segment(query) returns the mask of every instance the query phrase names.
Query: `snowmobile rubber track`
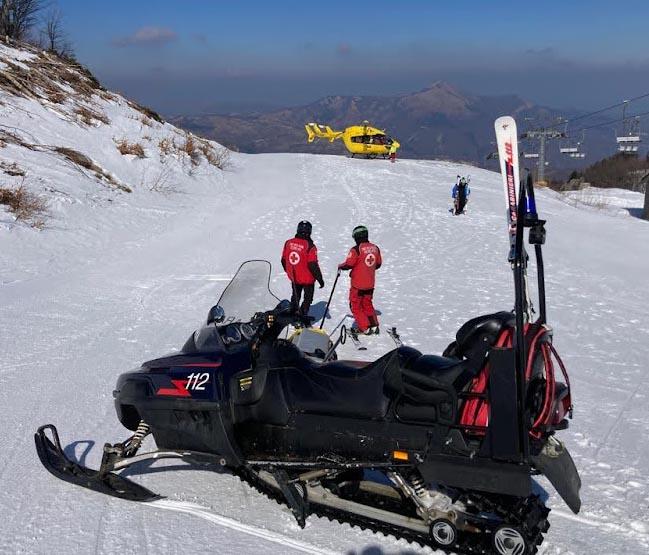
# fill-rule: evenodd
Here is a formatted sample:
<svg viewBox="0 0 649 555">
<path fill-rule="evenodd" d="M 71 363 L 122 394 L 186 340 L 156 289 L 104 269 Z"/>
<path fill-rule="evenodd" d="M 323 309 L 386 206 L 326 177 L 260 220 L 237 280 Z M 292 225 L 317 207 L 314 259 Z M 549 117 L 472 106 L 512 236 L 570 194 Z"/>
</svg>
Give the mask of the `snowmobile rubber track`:
<svg viewBox="0 0 649 555">
<path fill-rule="evenodd" d="M 354 513 L 333 508 L 309 501 L 308 515 L 313 515 L 333 521 L 384 535 L 406 540 L 410 543 L 443 551 L 451 555 L 487 555 L 495 553 L 491 544 L 492 534 L 460 533 L 458 541 L 453 546 L 442 546 L 433 542 L 430 537 L 409 529 Z M 547 518 L 550 511 L 536 495 L 521 500 L 510 510 L 505 505 L 483 495 L 463 493 L 462 498 L 466 500 L 470 498 L 475 506 L 479 503 L 483 505 L 485 510 L 498 514 L 504 522 L 517 528 L 524 533 L 529 549 L 522 555 L 534 555 L 543 540 L 543 534 L 551 527 Z M 255 490 L 281 505 L 289 506 L 280 491 L 272 487 L 263 480 L 250 468 L 243 467 L 232 471 L 235 475 Z"/>
</svg>

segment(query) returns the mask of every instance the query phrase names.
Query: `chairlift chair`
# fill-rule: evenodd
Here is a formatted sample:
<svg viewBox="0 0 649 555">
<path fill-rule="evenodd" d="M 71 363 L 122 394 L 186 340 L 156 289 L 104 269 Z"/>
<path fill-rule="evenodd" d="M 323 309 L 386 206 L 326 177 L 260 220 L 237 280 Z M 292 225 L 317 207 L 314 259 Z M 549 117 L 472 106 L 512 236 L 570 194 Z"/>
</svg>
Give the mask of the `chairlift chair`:
<svg viewBox="0 0 649 555">
<path fill-rule="evenodd" d="M 640 122 L 639 117 L 626 117 L 626 108 L 629 102 L 625 100 L 623 107 L 622 122 L 623 126 L 623 130 L 621 134 L 616 134 L 616 141 L 618 145 L 618 151 L 627 154 L 635 154 L 638 152 L 641 141 L 640 130 Z"/>
</svg>

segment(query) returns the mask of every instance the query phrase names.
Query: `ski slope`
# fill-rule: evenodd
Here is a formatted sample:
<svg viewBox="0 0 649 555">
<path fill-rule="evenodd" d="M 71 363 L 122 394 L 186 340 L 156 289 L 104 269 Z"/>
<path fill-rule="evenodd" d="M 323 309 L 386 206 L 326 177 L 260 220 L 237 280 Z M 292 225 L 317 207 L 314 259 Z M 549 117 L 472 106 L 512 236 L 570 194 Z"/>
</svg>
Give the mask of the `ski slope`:
<svg viewBox="0 0 649 555">
<path fill-rule="evenodd" d="M 498 174 L 445 162 L 401 160 L 393 163 L 304 154 L 232 155 L 231 166 L 223 172 L 199 155 L 193 162 L 179 149 L 166 154 L 160 144 L 166 139 L 182 146 L 188 136 L 171 125 L 151 121 L 124 99 L 111 93 L 79 98 L 66 84 L 59 84 L 67 100 L 55 103 L 42 96 L 19 97 L 0 90 L 0 132 L 10 130 L 14 138 L 0 144 L 0 161 L 24 169 L 26 186 L 49 201 L 49 216 L 42 232 L 17 221 L 0 205 L 0 403 L 3 419 L 0 435 L 0 553 L 180 553 L 377 554 L 433 553 L 410 544 L 313 517 L 301 531 L 288 511 L 258 494 L 232 476 L 161 462 L 128 471 L 134 479 L 167 498 L 141 505 L 102 496 L 56 480 L 39 464 L 32 435 L 41 423 L 57 424 L 68 453 L 89 466 L 98 466 L 103 443 L 122 441 L 127 435 L 115 418 L 111 395 L 118 375 L 149 359 L 180 347 L 204 317 L 242 261 L 252 258 L 268 258 L 275 265 L 272 285 L 278 295 L 289 296 L 290 288 L 278 265 L 282 243 L 293 234 L 298 220 L 311 220 L 327 287 L 317 293 L 314 309 L 321 312 L 338 266 L 352 244 L 351 229 L 364 223 L 384 254 L 375 297 L 383 325 L 397 325 L 405 342 L 426 352 L 441 353 L 465 319 L 513 306 L 502 182 Z M 540 553 L 635 554 L 649 551 L 649 402 L 649 325 L 647 321 L 649 224 L 628 215 L 642 206 L 642 195 L 611 190 L 605 202 L 590 196 L 568 199 L 550 191 L 539 191 L 537 201 L 542 217 L 548 218 L 547 269 L 548 316 L 556 331 L 555 344 L 569 368 L 574 390 L 575 420 L 563 435 L 583 478 L 583 511 L 575 517 L 548 487 L 551 527 Z M 467 216 L 450 216 L 450 189 L 458 173 L 472 175 L 472 196 Z M 38 54 L 0 46 L 0 68 L 36 66 Z M 71 147 L 89 157 L 112 181 L 72 164 L 49 147 Z M 394 345 L 383 334 L 367 341 L 370 350 L 361 354 L 347 344 L 342 356 L 376 358 Z M 346 276 L 333 297 L 331 327 L 347 313 Z M 117 141 L 142 144 L 145 158 L 118 153 Z M 84 123 L 76 116 L 80 106 L 91 109 L 109 122 Z M 23 178 L 0 173 L 1 186 L 18 186 Z M 48 71 L 49 62 L 32 71 Z"/>
<path fill-rule="evenodd" d="M 175 472 L 160 472 L 161 464 L 138 470 L 137 480 L 168 498 L 145 506 L 101 496 L 56 480 L 41 467 L 34 450 L 32 435 L 39 424 L 55 422 L 69 451 L 88 465 L 98 465 L 103 442 L 122 440 L 126 434 L 114 417 L 111 392 L 118 375 L 144 360 L 179 347 L 204 316 L 242 260 L 255 257 L 277 261 L 283 244 L 301 218 L 311 219 L 327 286 L 315 300 L 325 301 L 335 270 L 351 243 L 351 227 L 363 222 L 384 252 L 385 262 L 379 273 L 376 301 L 384 323 L 398 326 L 406 343 L 439 354 L 464 319 L 513 305 L 500 177 L 496 174 L 443 162 L 401 161 L 395 164 L 330 156 L 276 155 L 237 155 L 217 186 L 182 185 L 176 195 L 129 197 L 129 201 L 77 207 L 65 231 L 53 226 L 40 232 L 24 227 L 0 231 L 0 333 L 3 356 L 0 365 L 0 402 L 5 423 L 0 432 L 0 552 L 13 553 L 181 553 L 419 553 L 416 546 L 312 517 L 301 531 L 290 514 L 229 475 L 177 467 Z M 575 517 L 550 490 L 551 526 L 542 553 L 645 553 L 649 546 L 649 491 L 648 388 L 649 326 L 646 319 L 649 225 L 640 220 L 571 206 L 555 193 L 540 191 L 537 204 L 548 222 L 547 262 L 549 317 L 556 330 L 556 343 L 574 380 L 575 420 L 563 435 L 582 474 L 583 511 Z M 449 189 L 457 173 L 472 173 L 472 197 L 466 217 L 448 215 Z M 334 296 L 333 315 L 346 314 L 346 279 Z M 286 297 L 290 290 L 276 263 L 273 288 Z M 376 356 L 390 348 L 389 340 L 381 335 L 366 354 Z"/>
</svg>

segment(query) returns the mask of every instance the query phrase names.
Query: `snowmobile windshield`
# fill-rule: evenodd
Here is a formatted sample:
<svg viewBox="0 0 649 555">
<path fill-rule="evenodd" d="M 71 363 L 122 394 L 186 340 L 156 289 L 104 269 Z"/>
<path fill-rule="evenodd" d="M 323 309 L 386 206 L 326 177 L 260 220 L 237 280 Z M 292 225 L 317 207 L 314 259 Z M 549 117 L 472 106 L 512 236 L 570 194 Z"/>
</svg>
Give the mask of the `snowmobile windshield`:
<svg viewBox="0 0 649 555">
<path fill-rule="evenodd" d="M 217 304 L 224 310 L 225 315 L 224 322 L 249 322 L 255 313 L 273 310 L 281 300 L 270 291 L 271 263 L 264 260 L 251 260 L 243 263 L 223 292 Z"/>
</svg>

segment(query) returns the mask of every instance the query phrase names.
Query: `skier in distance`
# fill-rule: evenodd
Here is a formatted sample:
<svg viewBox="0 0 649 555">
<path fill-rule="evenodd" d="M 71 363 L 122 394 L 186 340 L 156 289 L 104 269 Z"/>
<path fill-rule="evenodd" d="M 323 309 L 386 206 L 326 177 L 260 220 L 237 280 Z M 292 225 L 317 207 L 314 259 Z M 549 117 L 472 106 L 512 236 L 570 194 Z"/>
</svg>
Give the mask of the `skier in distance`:
<svg viewBox="0 0 649 555">
<path fill-rule="evenodd" d="M 460 179 L 454 186 L 452 190 L 452 197 L 454 201 L 453 210 L 453 214 L 456 215 L 463 214 L 471 192 L 467 178 L 458 176 Z"/>
</svg>

